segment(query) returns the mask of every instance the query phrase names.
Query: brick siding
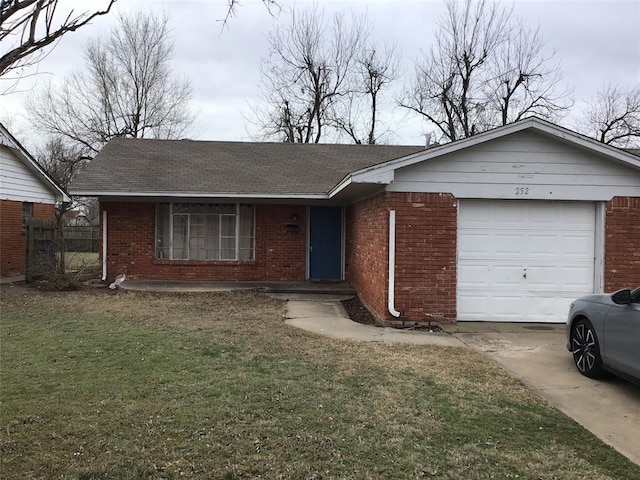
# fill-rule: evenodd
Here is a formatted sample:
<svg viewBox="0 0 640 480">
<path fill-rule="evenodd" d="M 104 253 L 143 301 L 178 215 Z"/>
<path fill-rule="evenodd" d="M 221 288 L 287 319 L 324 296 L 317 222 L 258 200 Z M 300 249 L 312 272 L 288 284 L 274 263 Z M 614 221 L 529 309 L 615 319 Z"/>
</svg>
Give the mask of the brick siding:
<svg viewBox="0 0 640 480">
<path fill-rule="evenodd" d="M 346 246 L 347 278 L 357 289 L 361 299 L 380 322 L 393 318 L 387 311 L 389 210 L 396 210 L 396 224 L 395 307 L 405 319 L 420 321 L 431 318 L 441 322 L 456 320 L 456 255 L 457 203 L 450 194 L 398 193 L 384 193 L 353 205 L 347 211 L 347 241 Z"/>
<path fill-rule="evenodd" d="M 605 221 L 605 249 L 604 274 L 604 291 L 611 292 L 622 288 L 633 287 L 640 284 L 640 197 L 616 197 L 607 203 Z"/>
<path fill-rule="evenodd" d="M 386 192 L 356 203 L 346 208 L 345 257 L 346 279 L 355 286 L 365 306 L 381 321 L 391 320 L 387 307 L 389 211 L 396 210 L 395 307 L 404 318 L 416 321 L 431 318 L 444 322 L 456 319 L 456 267 L 457 201 L 449 194 L 398 193 Z M 108 211 L 108 271 L 110 280 L 121 272 L 137 278 L 162 279 L 249 281 L 303 280 L 305 276 L 307 207 L 298 205 L 256 205 L 255 260 L 246 262 L 172 261 L 154 259 L 155 205 L 151 203 L 121 203 L 111 202 L 100 205 Z M 605 242 L 605 290 L 610 291 L 637 284 L 640 268 L 640 198 L 614 198 L 606 207 Z M 290 222 L 293 214 L 297 215 L 298 233 L 287 232 L 286 224 Z"/>
<path fill-rule="evenodd" d="M 196 261 L 162 260 L 154 258 L 155 226 L 155 204 L 149 203 L 101 202 L 101 210 L 107 210 L 108 272 L 108 279 L 111 280 L 120 273 L 124 273 L 133 278 L 187 280 L 238 281 L 297 281 L 305 279 L 306 251 L 306 207 L 287 205 L 256 205 L 255 248 L 255 261 Z M 297 233 L 287 232 L 287 226 L 295 213 L 299 229 Z"/>
<path fill-rule="evenodd" d="M 26 231 L 23 227 L 23 202 L 18 201 L 0 200 L 0 276 L 4 277 L 24 275 L 26 270 Z M 54 205 L 49 204 L 33 203 L 33 218 L 45 220 L 55 220 L 55 209 Z"/>
<path fill-rule="evenodd" d="M 356 287 L 361 301 L 379 321 L 383 321 L 387 318 L 388 264 L 389 211 L 386 203 L 388 194 L 381 194 L 350 206 L 346 210 L 345 255 L 345 278 Z"/>
</svg>

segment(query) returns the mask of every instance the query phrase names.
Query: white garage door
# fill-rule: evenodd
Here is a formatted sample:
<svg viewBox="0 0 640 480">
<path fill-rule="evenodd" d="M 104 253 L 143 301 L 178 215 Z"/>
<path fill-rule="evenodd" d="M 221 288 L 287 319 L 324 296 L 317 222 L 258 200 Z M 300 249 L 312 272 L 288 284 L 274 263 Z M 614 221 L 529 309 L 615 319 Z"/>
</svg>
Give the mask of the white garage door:
<svg viewBox="0 0 640 480">
<path fill-rule="evenodd" d="M 595 204 L 582 202 L 507 201 L 490 200 L 460 200 L 458 227 L 458 271 L 457 298 L 458 320 L 477 321 L 542 322 L 564 322 L 571 301 L 580 296 L 593 292 L 594 271 L 595 219 Z"/>
</svg>

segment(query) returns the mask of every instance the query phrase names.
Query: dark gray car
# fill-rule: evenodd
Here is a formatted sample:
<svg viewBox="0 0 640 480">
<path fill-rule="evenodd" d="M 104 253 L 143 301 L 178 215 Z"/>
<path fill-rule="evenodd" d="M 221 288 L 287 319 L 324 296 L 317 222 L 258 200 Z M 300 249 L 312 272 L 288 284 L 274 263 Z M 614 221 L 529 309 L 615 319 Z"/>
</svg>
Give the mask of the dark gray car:
<svg viewBox="0 0 640 480">
<path fill-rule="evenodd" d="M 575 364 L 581 374 L 591 378 L 601 377 L 603 371 L 607 371 L 640 385 L 640 286 L 633 290 L 624 289 L 612 294 L 603 294 L 589 295 L 578 299 L 571 304 L 567 325 L 567 348 L 572 353 Z"/>
</svg>

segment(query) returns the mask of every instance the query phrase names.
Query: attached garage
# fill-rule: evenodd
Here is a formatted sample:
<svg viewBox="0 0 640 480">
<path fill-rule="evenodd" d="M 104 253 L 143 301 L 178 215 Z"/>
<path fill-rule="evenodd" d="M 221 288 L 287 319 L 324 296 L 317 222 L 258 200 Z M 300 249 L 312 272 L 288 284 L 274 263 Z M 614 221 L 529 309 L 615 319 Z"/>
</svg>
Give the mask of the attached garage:
<svg viewBox="0 0 640 480">
<path fill-rule="evenodd" d="M 349 210 L 347 222 L 364 231 L 374 209 L 385 208 L 392 212 L 388 220 L 391 233 L 387 292 L 388 312 L 381 312 L 374 288 L 365 303 L 383 315 L 430 321 L 564 322 L 572 300 L 582 295 L 640 285 L 640 158 L 635 154 L 603 144 L 542 120 L 532 118 L 442 146 L 437 146 L 395 161 L 351 174 L 349 182 L 385 185 L 384 192 Z M 360 293 L 363 285 L 374 284 L 366 267 L 378 255 L 379 241 L 364 253 L 361 244 L 347 258 L 352 280 Z"/>
<path fill-rule="evenodd" d="M 457 288 L 458 321 L 550 322 L 563 321 L 571 300 L 594 291 L 594 282 L 596 250 L 596 204 L 592 202 L 562 202 L 511 200 L 461 200 L 459 204 L 457 258 L 458 265 Z"/>
</svg>

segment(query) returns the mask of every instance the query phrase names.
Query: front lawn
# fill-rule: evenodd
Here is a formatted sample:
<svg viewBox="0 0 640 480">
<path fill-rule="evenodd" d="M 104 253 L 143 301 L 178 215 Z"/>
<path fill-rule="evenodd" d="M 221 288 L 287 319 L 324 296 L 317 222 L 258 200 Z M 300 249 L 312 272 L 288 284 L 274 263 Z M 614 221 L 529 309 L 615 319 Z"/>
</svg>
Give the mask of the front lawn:
<svg viewBox="0 0 640 480">
<path fill-rule="evenodd" d="M 105 290 L 53 293 L 3 286 L 1 294 L 1 341 L 0 478 L 121 479 L 147 478 L 292 479 L 509 479 L 640 479 L 640 469 L 507 375 L 491 359 L 471 349 L 350 343 L 309 334 L 284 324 L 285 304 L 255 292 L 199 294 L 113 294 Z"/>
</svg>

